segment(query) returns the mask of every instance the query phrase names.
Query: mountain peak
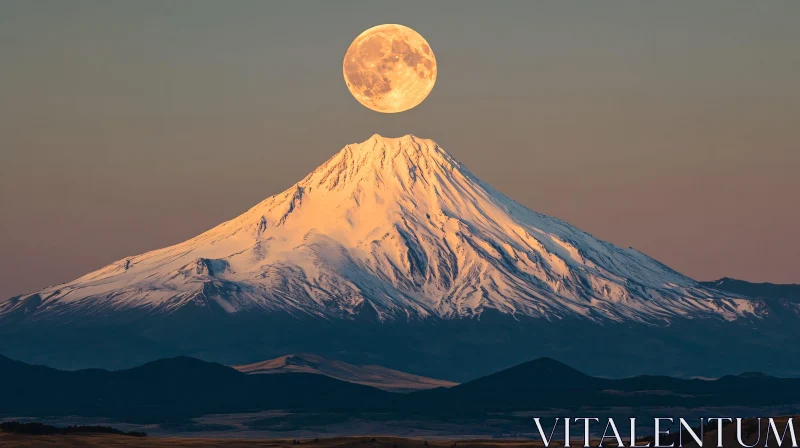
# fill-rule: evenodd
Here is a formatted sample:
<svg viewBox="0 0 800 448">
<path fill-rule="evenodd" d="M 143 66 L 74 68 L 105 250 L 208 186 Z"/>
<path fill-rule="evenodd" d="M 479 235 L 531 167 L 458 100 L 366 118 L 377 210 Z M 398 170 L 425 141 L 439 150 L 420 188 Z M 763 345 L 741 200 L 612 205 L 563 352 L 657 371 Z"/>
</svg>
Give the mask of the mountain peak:
<svg viewBox="0 0 800 448">
<path fill-rule="evenodd" d="M 519 380 L 524 378 L 527 382 L 552 385 L 557 384 L 567 384 L 571 382 L 578 384 L 583 381 L 592 378 L 582 372 L 552 358 L 546 357 L 542 357 L 506 369 L 464 384 L 465 386 L 474 387 L 486 384 L 518 384 Z"/>
<path fill-rule="evenodd" d="M 409 171 L 415 171 L 421 169 L 428 169 L 432 166 L 443 165 L 451 169 L 455 166 L 461 166 L 456 160 L 433 140 L 421 138 L 411 134 L 407 134 L 400 137 L 385 137 L 375 134 L 364 142 L 349 144 L 316 171 L 328 169 L 329 174 L 335 171 L 360 171 L 365 168 L 372 172 Z"/>
<path fill-rule="evenodd" d="M 376 133 L 371 136 L 367 141 L 372 141 L 370 140 L 378 141 L 389 142 L 409 141 L 413 141 L 419 139 L 418 137 L 413 134 L 406 134 L 402 136 L 398 137 L 386 137 Z M 424 139 L 420 139 L 422 140 L 431 142 L 433 140 Z"/>
<path fill-rule="evenodd" d="M 290 189 L 263 202 L 272 212 L 276 209 L 285 211 L 277 220 L 277 225 L 283 225 L 301 215 L 311 215 L 309 204 L 317 200 L 326 214 L 331 203 L 337 203 L 336 210 L 347 210 L 350 222 L 355 214 L 365 217 L 372 212 L 375 218 L 386 212 L 394 216 L 387 216 L 387 221 L 393 222 L 400 219 L 400 214 L 412 215 L 426 204 L 437 210 L 442 196 L 455 198 L 474 191 L 473 184 L 481 183 L 459 162 L 432 140 L 420 138 L 409 134 L 395 138 L 383 137 L 375 133 L 369 140 L 348 145 Z M 482 202 L 483 198 L 464 198 Z M 456 205 L 450 215 L 457 214 Z M 318 215 L 315 210 L 314 215 L 316 220 Z"/>
</svg>

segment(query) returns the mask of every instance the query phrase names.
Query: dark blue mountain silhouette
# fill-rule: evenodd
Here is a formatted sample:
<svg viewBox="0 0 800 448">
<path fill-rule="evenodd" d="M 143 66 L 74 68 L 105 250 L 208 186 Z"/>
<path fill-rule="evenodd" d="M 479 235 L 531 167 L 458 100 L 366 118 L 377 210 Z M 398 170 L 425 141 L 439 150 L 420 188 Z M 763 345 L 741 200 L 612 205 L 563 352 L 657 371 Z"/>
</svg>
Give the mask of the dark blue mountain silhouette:
<svg viewBox="0 0 800 448">
<path fill-rule="evenodd" d="M 161 359 L 132 369 L 117 371 L 96 370 L 64 371 L 24 363 L 0 356 L 0 381 L 3 385 L 3 398 L 0 402 L 0 416 L 33 416 L 78 415 L 116 418 L 140 422 L 159 422 L 179 420 L 207 414 L 248 412 L 283 409 L 299 412 L 332 412 L 349 415 L 371 412 L 391 413 L 397 416 L 410 415 L 440 417 L 555 408 L 564 409 L 592 406 L 649 407 L 662 406 L 699 407 L 704 406 L 747 406 L 800 405 L 800 378 L 779 378 L 757 373 L 725 376 L 715 380 L 687 379 L 647 375 L 621 379 L 609 379 L 592 377 L 550 358 L 536 359 L 451 388 L 441 388 L 406 394 L 396 394 L 315 374 L 293 373 L 262 375 L 247 375 L 226 366 L 188 357 Z"/>
</svg>

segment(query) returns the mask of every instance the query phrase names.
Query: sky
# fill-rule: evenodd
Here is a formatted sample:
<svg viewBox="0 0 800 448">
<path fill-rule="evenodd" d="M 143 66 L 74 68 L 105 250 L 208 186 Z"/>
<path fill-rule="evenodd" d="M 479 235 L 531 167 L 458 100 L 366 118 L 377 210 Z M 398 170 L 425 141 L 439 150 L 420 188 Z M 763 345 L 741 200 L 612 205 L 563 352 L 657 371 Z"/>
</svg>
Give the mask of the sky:
<svg viewBox="0 0 800 448">
<path fill-rule="evenodd" d="M 7 0 L 0 3 L 0 296 L 12 296 L 73 279 L 124 257 L 180 242 L 238 215 L 265 198 L 285 190 L 346 145 L 378 133 L 387 137 L 411 134 L 435 140 L 486 182 L 535 211 L 556 216 L 604 240 L 638 249 L 693 278 L 705 281 L 725 276 L 753 281 L 800 282 L 800 1 L 618 1 L 370 1 L 52 0 Z M 438 80 L 429 97 L 417 108 L 398 114 L 379 114 L 359 105 L 348 92 L 342 77 L 342 58 L 352 40 L 364 30 L 380 23 L 399 23 L 413 28 L 428 40 L 438 61 Z"/>
</svg>

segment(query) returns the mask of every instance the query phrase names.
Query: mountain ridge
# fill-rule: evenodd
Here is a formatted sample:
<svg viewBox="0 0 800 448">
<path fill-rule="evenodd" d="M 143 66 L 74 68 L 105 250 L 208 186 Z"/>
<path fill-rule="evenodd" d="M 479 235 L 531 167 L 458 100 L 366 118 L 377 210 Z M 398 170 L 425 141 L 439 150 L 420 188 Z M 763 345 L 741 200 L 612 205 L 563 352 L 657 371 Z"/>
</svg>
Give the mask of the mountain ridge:
<svg viewBox="0 0 800 448">
<path fill-rule="evenodd" d="M 758 299 L 767 299 L 788 300 L 793 302 L 800 303 L 800 284 L 783 284 L 764 282 L 750 282 L 726 277 L 716 280 L 699 282 L 704 286 Z"/>
<path fill-rule="evenodd" d="M 428 389 L 407 394 L 387 392 L 317 374 L 292 372 L 266 375 L 248 375 L 224 365 L 184 356 L 152 361 L 131 369 L 112 371 L 97 369 L 66 371 L 31 365 L 0 356 L 0 378 L 4 385 L 4 395 L 0 405 L 0 416 L 73 416 L 119 418 L 142 423 L 172 422 L 210 414 L 252 413 L 268 410 L 281 410 L 313 417 L 319 414 L 358 415 L 375 412 L 401 419 L 417 416 L 448 419 L 464 415 L 485 416 L 499 412 L 620 407 L 651 410 L 655 407 L 681 407 L 742 406 L 754 409 L 764 406 L 793 406 L 794 412 L 800 407 L 800 378 L 778 378 L 757 374 L 729 375 L 713 380 L 689 379 L 642 375 L 618 379 L 609 379 L 590 376 L 554 359 L 540 358 L 449 388 Z"/>
<path fill-rule="evenodd" d="M 303 373 L 290 373 L 278 375 L 247 375 L 227 366 L 186 356 L 180 356 L 151 361 L 133 368 L 121 370 L 88 369 L 73 371 L 64 371 L 42 366 L 31 365 L 0 356 L 0 378 L 4 383 L 4 398 L 0 404 L 0 415 L 78 415 L 90 417 L 118 417 L 141 421 L 167 421 L 217 412 L 246 412 L 251 409 L 268 408 L 302 409 L 308 408 L 344 411 L 355 408 L 367 407 L 369 402 L 384 400 L 392 394 L 377 389 L 334 379 L 326 376 Z"/>
<path fill-rule="evenodd" d="M 356 365 L 337 360 L 327 359 L 317 355 L 301 353 L 288 355 L 255 363 L 231 366 L 238 371 L 249 374 L 276 374 L 292 372 L 301 372 L 318 374 L 328 376 L 336 379 L 373 387 L 390 392 L 398 392 L 403 393 L 440 387 L 452 387 L 459 383 L 425 377 L 387 368 L 379 365 Z"/>
</svg>

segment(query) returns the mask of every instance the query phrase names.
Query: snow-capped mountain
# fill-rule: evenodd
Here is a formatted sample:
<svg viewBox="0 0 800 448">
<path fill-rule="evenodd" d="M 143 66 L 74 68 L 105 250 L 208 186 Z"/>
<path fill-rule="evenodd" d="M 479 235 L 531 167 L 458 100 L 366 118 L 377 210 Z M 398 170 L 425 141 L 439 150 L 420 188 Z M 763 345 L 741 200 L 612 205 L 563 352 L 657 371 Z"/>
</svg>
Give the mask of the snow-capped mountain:
<svg viewBox="0 0 800 448">
<path fill-rule="evenodd" d="M 183 243 L 140 255 L 128 257 L 73 281 L 0 302 L 0 320 L 13 315 L 29 321 L 61 317 L 89 319 L 125 311 L 153 314 L 170 314 L 190 307 L 225 313 L 277 312 L 334 319 L 349 318 L 368 312 L 381 321 L 476 317 L 488 309 L 516 317 L 523 316 L 557 320 L 572 316 L 599 321 L 669 322 L 673 318 L 717 317 L 728 321 L 764 313 L 759 302 L 709 289 L 632 248 L 622 248 L 600 240 L 560 220 L 531 211 L 483 182 L 435 142 L 410 135 L 390 139 L 376 135 L 361 143 L 348 145 L 290 189 L 268 198 L 241 215 Z"/>
</svg>

